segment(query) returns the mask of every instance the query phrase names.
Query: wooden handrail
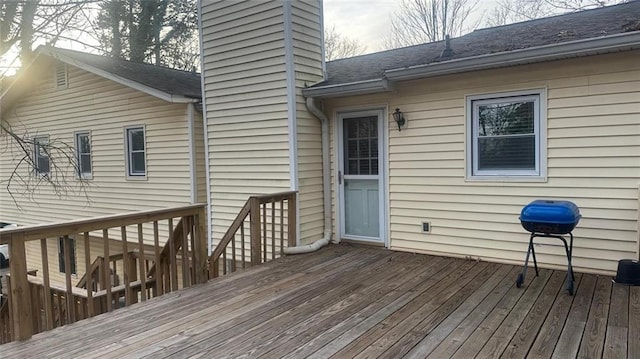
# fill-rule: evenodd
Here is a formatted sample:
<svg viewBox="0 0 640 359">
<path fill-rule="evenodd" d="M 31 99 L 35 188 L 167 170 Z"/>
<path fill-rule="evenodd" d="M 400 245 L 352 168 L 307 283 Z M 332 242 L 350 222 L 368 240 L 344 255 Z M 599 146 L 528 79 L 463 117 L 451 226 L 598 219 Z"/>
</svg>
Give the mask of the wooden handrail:
<svg viewBox="0 0 640 359">
<path fill-rule="evenodd" d="M 99 269 L 101 265 L 104 258 L 103 256 L 97 256 L 90 266 L 89 271 L 84 273 L 84 274 L 77 283 L 76 287 L 81 288 L 85 288 L 88 277 L 89 278 L 95 274 L 95 271 Z M 108 262 L 116 261 L 121 260 L 124 258 L 123 254 L 115 254 L 109 256 Z M 129 252 L 129 254 L 134 254 L 134 252 Z"/>
<path fill-rule="evenodd" d="M 23 234 L 21 240 L 25 241 L 36 240 L 42 238 L 62 236 L 69 233 L 77 233 L 98 231 L 104 228 L 115 228 L 140 223 L 151 222 L 164 219 L 170 215 L 174 218 L 192 215 L 195 211 L 204 207 L 204 204 L 195 204 L 176 208 L 172 208 L 144 211 L 131 212 L 123 214 L 96 217 L 55 223 L 25 226 L 8 229 L 0 229 L 0 244 L 9 244 L 10 240 L 17 237 L 18 234 Z"/>
<path fill-rule="evenodd" d="M 9 305 L 11 340 L 27 340 L 35 333 L 106 312 L 120 306 L 119 299 L 124 297 L 127 305 L 175 290 L 207 281 L 206 213 L 204 204 L 75 220 L 69 222 L 29 226 L 0 230 L 0 243 L 9 244 L 10 258 Z M 65 238 L 64 244 L 65 252 L 64 285 L 51 283 L 47 248 L 50 238 Z M 72 248 L 67 238 L 71 238 L 84 243 L 86 265 L 79 267 L 86 272 L 79 282 L 80 286 L 91 287 L 97 270 L 101 287 L 82 289 L 71 284 L 71 258 Z M 27 278 L 26 259 L 26 245 L 28 241 L 33 249 L 39 245 L 42 262 L 42 279 Z M 109 274 L 109 263 L 123 260 L 122 269 L 123 289 L 113 283 Z M 91 264 L 90 240 L 99 240 L 103 242 L 101 253 Z M 165 273 L 157 273 L 154 278 L 146 277 L 152 262 L 154 266 L 167 265 Z M 111 246 L 119 241 L 121 253 L 110 254 L 117 246 Z M 109 230 L 118 229 L 120 237 L 112 238 Z M 153 234 L 148 230 L 143 230 L 143 225 L 153 228 Z M 147 251 L 145 247 L 153 244 L 153 249 Z M 164 256 L 160 256 L 161 245 L 163 249 Z M 173 224 L 177 217 L 178 227 Z M 182 276 L 178 274 L 181 268 Z"/>
<path fill-rule="evenodd" d="M 276 254 L 276 233 L 280 234 L 280 252 L 284 244 L 284 212 L 287 211 L 287 246 L 296 246 L 296 211 L 297 191 L 289 191 L 272 194 L 250 196 L 209 257 L 209 277 L 214 278 L 219 276 L 221 257 L 223 274 L 227 274 L 227 254 L 232 257 L 230 272 L 236 271 L 235 264 L 239 256 L 244 269 L 247 263 L 245 259 L 245 221 L 249 218 L 250 222 L 249 227 L 250 265 L 256 265 L 268 261 L 267 254 L 268 247 L 267 238 L 271 238 L 271 260 L 282 253 Z M 235 242 L 240 230 L 240 246 L 238 254 Z M 271 204 L 270 218 L 267 213 L 267 204 Z M 276 203 L 280 203 L 280 208 L 276 210 Z M 276 231 L 276 222 L 278 222 L 279 227 Z M 280 216 L 276 219 L 276 211 Z M 230 253 L 227 253 L 230 245 L 231 247 Z M 283 207 L 286 201 L 287 208 Z M 269 221 L 270 228 L 266 227 Z"/>
<path fill-rule="evenodd" d="M 212 253 L 210 258 L 216 259 L 220 257 L 230 242 L 235 236 L 239 228 L 243 223 L 247 216 L 250 212 L 250 201 L 247 201 L 228 229 L 220 242 L 216 247 Z M 217 268 L 216 266 L 213 270 L 217 272 Z M 217 273 L 216 273 L 215 277 L 217 277 Z"/>
<path fill-rule="evenodd" d="M 181 219 L 176 226 L 173 232 L 172 238 L 175 252 L 179 250 L 183 242 L 183 222 Z M 160 259 L 161 261 L 166 258 L 170 255 L 171 247 L 169 243 L 167 242 L 160 253 Z M 155 276 L 156 267 L 156 263 L 154 263 L 147 272 L 147 277 L 151 277 Z M 191 232 L 191 228 L 189 228 L 188 233 L 189 235 Z"/>
</svg>

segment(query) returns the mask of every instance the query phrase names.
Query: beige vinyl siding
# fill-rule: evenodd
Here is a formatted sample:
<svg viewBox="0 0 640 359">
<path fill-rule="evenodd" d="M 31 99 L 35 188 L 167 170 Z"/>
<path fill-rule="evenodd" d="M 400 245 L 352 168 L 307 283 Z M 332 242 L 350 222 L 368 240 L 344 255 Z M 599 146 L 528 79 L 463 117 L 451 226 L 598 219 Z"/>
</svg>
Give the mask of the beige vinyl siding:
<svg viewBox="0 0 640 359">
<path fill-rule="evenodd" d="M 212 216 L 212 238 L 214 243 L 219 240 L 250 195 L 280 192 L 290 189 L 290 176 L 287 111 L 287 93 L 283 15 L 283 4 L 279 2 L 251 2 L 203 1 L 201 6 L 203 49 L 204 61 L 202 65 L 206 103 L 207 132 L 209 148 L 209 167 Z"/>
<path fill-rule="evenodd" d="M 14 131 L 20 134 L 45 135 L 73 146 L 75 131 L 90 131 L 91 137 L 93 179 L 87 181 L 83 191 L 71 168 L 67 174 L 68 185 L 61 197 L 57 196 L 50 186 L 44 185 L 31 193 L 21 193 L 25 190 L 19 186 L 12 187 L 12 192 L 16 195 L 17 207 L 5 189 L 0 192 L 0 218 L 6 222 L 14 222 L 21 225 L 54 222 L 126 212 L 185 205 L 190 203 L 189 152 L 187 130 L 187 104 L 172 104 L 69 65 L 69 86 L 64 89 L 53 89 L 52 70 L 34 90 L 27 94 L 11 110 L 3 109 L 3 119 L 10 123 Z M 146 145 L 146 178 L 142 180 L 127 180 L 125 164 L 125 130 L 126 126 L 144 126 Z M 11 159 L 11 151 L 3 151 L 0 158 L 3 180 L 15 166 L 15 159 Z M 21 175 L 31 178 L 31 168 L 25 164 L 17 169 Z"/>
<path fill-rule="evenodd" d="M 296 80 L 296 109 L 298 165 L 300 228 L 300 240 L 303 244 L 311 242 L 322 237 L 324 224 L 323 209 L 322 159 L 321 127 L 320 121 L 307 111 L 304 97 L 301 92 L 303 87 L 322 81 L 322 40 L 319 2 L 315 0 L 292 2 L 292 32 L 294 61 Z"/>
<path fill-rule="evenodd" d="M 207 167 L 205 153 L 206 150 L 204 140 L 205 135 L 204 130 L 203 116 L 201 112 L 197 111 L 194 111 L 194 136 L 196 153 L 195 151 L 196 171 L 196 201 L 199 203 L 207 203 L 207 192 L 206 175 Z"/>
<path fill-rule="evenodd" d="M 389 109 L 401 108 L 408 120 L 408 126 L 400 132 L 390 124 L 388 152 L 390 247 L 394 249 L 460 256 L 476 259 L 521 264 L 526 252 L 528 235 L 521 226 L 518 217 L 523 206 L 537 198 L 554 198 L 574 201 L 579 207 L 583 217 L 574 232 L 575 237 L 573 258 L 576 271 L 614 272 L 619 258 L 638 258 L 638 187 L 640 180 L 640 53 L 635 51 L 424 79 L 397 84 L 395 93 L 327 100 L 330 114 L 343 107 L 388 104 Z M 547 181 L 465 181 L 465 96 L 541 88 L 547 90 Z M 540 239 L 541 246 L 535 248 L 541 266 L 566 267 L 564 252 L 556 239 Z M 431 221 L 432 233 L 426 234 L 421 232 L 421 221 Z M 335 136 L 332 136 L 334 156 L 335 161 Z"/>
</svg>

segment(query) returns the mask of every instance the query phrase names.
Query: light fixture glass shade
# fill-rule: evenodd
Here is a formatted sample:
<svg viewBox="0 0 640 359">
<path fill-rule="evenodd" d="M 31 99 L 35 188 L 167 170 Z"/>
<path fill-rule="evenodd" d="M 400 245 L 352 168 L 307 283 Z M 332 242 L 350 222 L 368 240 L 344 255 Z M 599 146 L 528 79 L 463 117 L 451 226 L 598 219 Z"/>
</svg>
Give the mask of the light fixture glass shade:
<svg viewBox="0 0 640 359">
<path fill-rule="evenodd" d="M 400 108 L 396 108 L 392 115 L 393 115 L 393 117 L 398 126 L 398 130 L 401 131 L 401 127 L 405 124 L 406 121 L 404 117 L 402 112 L 398 109 Z"/>
</svg>

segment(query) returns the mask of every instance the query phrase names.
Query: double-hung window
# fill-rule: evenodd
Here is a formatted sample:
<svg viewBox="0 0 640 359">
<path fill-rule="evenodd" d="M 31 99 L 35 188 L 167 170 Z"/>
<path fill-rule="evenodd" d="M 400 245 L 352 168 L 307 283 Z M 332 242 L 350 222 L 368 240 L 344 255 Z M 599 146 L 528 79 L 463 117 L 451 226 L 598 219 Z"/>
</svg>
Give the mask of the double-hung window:
<svg viewBox="0 0 640 359">
<path fill-rule="evenodd" d="M 38 136 L 33 138 L 34 150 L 34 154 L 33 158 L 34 166 L 34 171 L 36 175 L 45 176 L 50 173 L 50 156 L 48 148 L 49 140 L 49 136 Z"/>
<path fill-rule="evenodd" d="M 146 153 L 145 132 L 144 127 L 140 126 L 136 127 L 129 127 L 125 129 L 126 143 L 126 156 L 127 176 L 134 178 L 142 178 L 146 176 Z"/>
<path fill-rule="evenodd" d="M 544 178 L 546 174 L 546 146 L 544 113 L 545 103 L 545 95 L 543 90 L 467 97 L 467 177 L 472 179 L 495 178 Z"/>
<path fill-rule="evenodd" d="M 75 135 L 75 142 L 77 165 L 77 169 L 79 178 L 86 179 L 92 178 L 92 164 L 91 143 L 90 132 L 77 132 Z"/>
</svg>

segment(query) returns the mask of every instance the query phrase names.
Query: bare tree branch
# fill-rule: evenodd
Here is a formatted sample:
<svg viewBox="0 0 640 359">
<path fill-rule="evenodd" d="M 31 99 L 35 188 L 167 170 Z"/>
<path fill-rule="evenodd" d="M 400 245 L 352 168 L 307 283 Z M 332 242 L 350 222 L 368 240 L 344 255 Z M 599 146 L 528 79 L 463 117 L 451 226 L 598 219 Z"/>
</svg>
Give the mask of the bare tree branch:
<svg viewBox="0 0 640 359">
<path fill-rule="evenodd" d="M 91 7 L 90 4 L 96 3 L 101 0 L 12 0 L 8 1 L 0 1 L 0 57 L 12 53 L 18 53 L 22 61 L 30 59 L 34 44 L 45 42 L 53 46 L 61 36 L 72 37 L 71 32 L 86 31 L 90 22 L 84 21 L 80 15 L 87 8 Z"/>
<path fill-rule="evenodd" d="M 630 1 L 632 0 L 534 0 L 498 0 L 496 6 L 489 12 L 485 15 L 485 24 L 489 26 L 498 26 L 521 21 L 525 21 L 569 12 L 574 12 L 616 4 Z"/>
<path fill-rule="evenodd" d="M 30 133 L 24 125 L 19 131 L 3 119 L 0 123 L 0 151 L 9 162 L 13 164 L 8 177 L 0 179 L 6 190 L 13 200 L 17 208 L 21 210 L 20 201 L 23 197 L 34 201 L 34 196 L 44 185 L 58 197 L 62 198 L 71 195 L 83 194 L 88 204 L 90 201 L 87 190 L 89 185 L 88 181 L 79 176 L 80 167 L 74 146 L 56 138 L 44 142 L 35 140 L 40 136 Z M 38 147 L 48 158 L 48 170 L 40 173 L 36 170 L 39 166 L 37 155 Z"/>
<path fill-rule="evenodd" d="M 479 0 L 401 0 L 399 10 L 392 15 L 390 35 L 385 38 L 384 43 L 385 48 L 394 48 L 444 40 L 446 35 L 457 36 L 472 30 L 479 25 L 479 21 L 471 22 L 470 16 L 476 9 Z"/>
<path fill-rule="evenodd" d="M 359 55 L 366 51 L 366 46 L 361 43 L 357 39 L 353 39 L 342 35 L 336 31 L 335 26 L 325 28 L 324 35 L 324 44 L 325 58 L 327 61 Z"/>
</svg>

